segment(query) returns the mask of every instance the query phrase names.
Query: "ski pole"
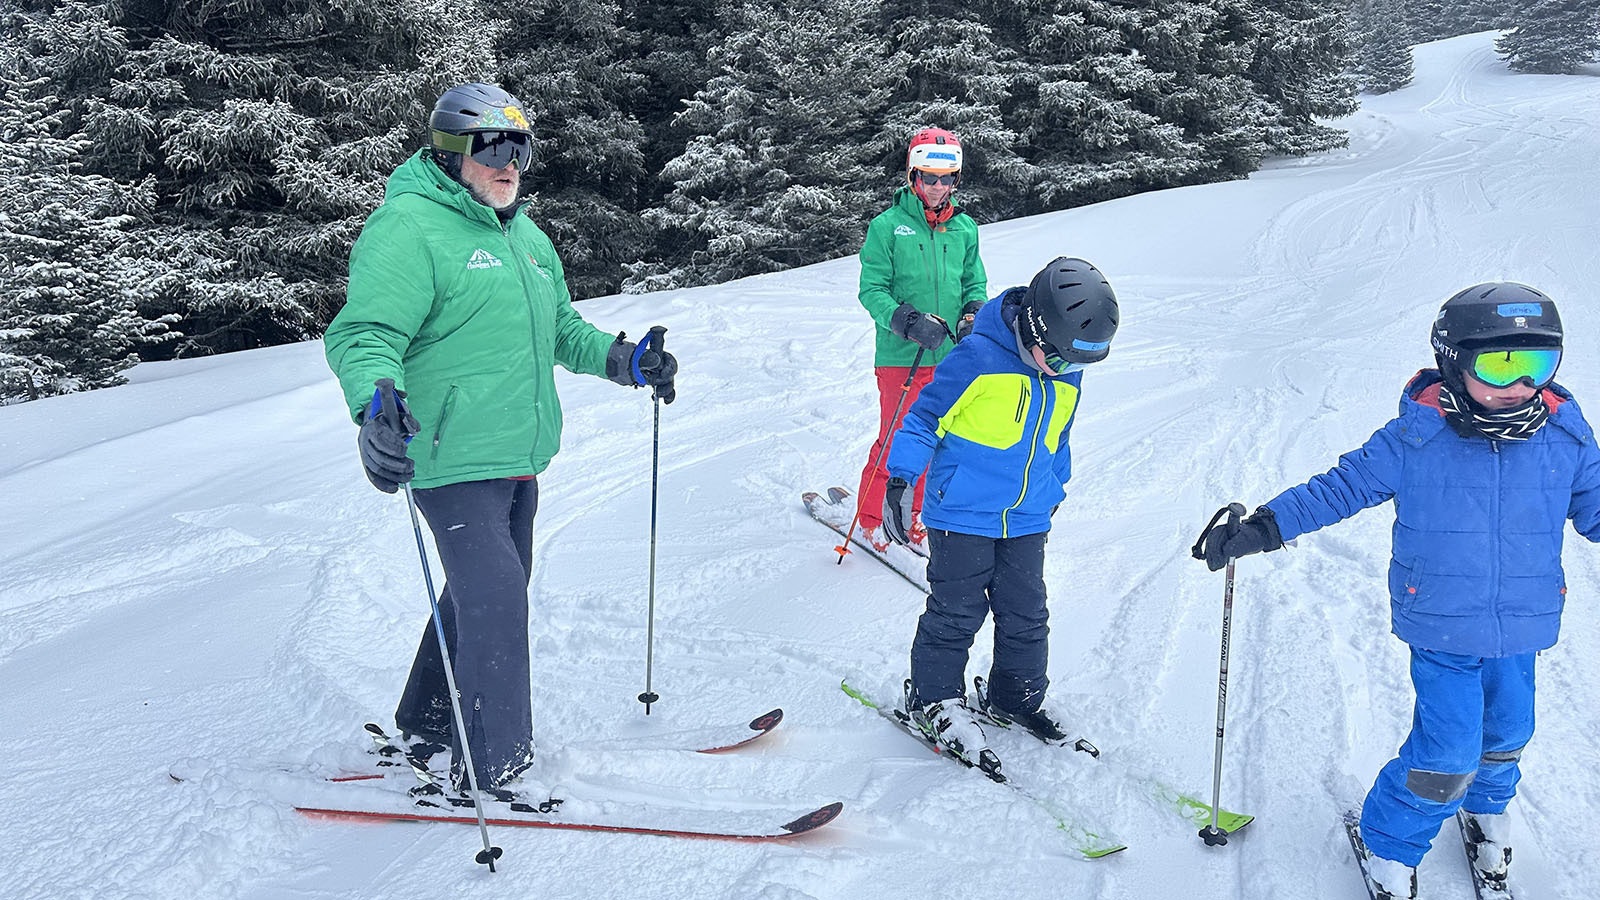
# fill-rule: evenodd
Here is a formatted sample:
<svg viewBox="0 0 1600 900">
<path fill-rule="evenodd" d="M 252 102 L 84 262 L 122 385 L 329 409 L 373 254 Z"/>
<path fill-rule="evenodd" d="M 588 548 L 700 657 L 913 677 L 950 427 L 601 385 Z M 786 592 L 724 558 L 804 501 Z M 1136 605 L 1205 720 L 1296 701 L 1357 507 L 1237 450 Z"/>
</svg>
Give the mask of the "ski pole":
<svg viewBox="0 0 1600 900">
<path fill-rule="evenodd" d="M 646 678 L 645 689 L 637 698 L 644 706 L 646 716 L 650 714 L 652 704 L 661 698 L 652 689 L 653 661 L 653 631 L 655 611 L 655 582 L 657 549 L 657 525 L 659 462 L 659 441 L 661 397 L 658 389 L 654 389 L 652 394 L 654 418 L 652 448 L 651 504 L 649 554 Z M 664 334 L 667 329 L 663 326 L 656 326 L 651 328 L 643 342 L 644 346 L 652 346 L 658 354 L 664 347 Z"/>
<path fill-rule="evenodd" d="M 1226 561 L 1219 676 L 1218 703 L 1213 785 L 1210 823 L 1197 833 L 1209 847 L 1227 844 L 1228 833 L 1217 825 L 1220 802 L 1220 789 L 1222 769 L 1229 657 L 1236 560 L 1231 556 Z M 1224 535 L 1230 535 L 1238 530 L 1240 519 L 1245 513 L 1244 507 L 1235 501 L 1217 512 L 1202 532 L 1191 553 L 1197 559 L 1204 559 L 1203 546 L 1206 538 L 1225 514 L 1228 519 Z"/>
<path fill-rule="evenodd" d="M 438 612 L 438 596 L 434 592 L 434 574 L 427 564 L 427 544 L 422 543 L 422 523 L 416 515 L 416 495 L 411 494 L 411 481 L 399 486 L 405 488 L 405 507 L 411 509 L 411 533 L 416 536 L 416 551 L 422 562 L 422 583 L 427 586 L 427 604 L 434 612 L 434 636 L 438 638 L 438 655 L 445 665 L 445 683 L 450 689 L 450 710 L 456 718 L 456 737 L 461 738 L 461 755 L 467 760 L 467 780 L 472 781 L 472 808 L 478 815 L 478 836 L 483 839 L 483 847 L 474 858 L 475 862 L 488 866 L 494 872 L 494 861 L 501 857 L 501 849 L 490 843 L 490 828 L 483 818 L 483 791 L 478 789 L 478 774 L 472 765 L 472 749 L 467 743 L 467 723 L 461 713 L 461 695 L 456 688 L 456 669 L 450 659 L 450 646 L 445 641 L 445 622 Z M 382 404 L 377 415 L 393 416 L 391 421 L 400 421 L 400 409 L 390 406 L 394 400 L 394 378 L 378 378 L 378 396 Z M 411 437 L 406 435 L 406 442 L 411 443 Z M 374 398 L 374 406 L 380 403 Z"/>
<path fill-rule="evenodd" d="M 878 475 L 880 463 L 885 457 L 892 443 L 903 409 L 927 348 L 919 346 L 901 389 L 901 393 L 881 447 L 871 463 L 868 484 L 869 489 Z M 845 557 L 850 551 L 850 541 L 862 515 L 859 501 L 856 510 L 846 534 L 844 542 L 834 548 L 839 555 L 836 564 L 842 564 Z"/>
</svg>

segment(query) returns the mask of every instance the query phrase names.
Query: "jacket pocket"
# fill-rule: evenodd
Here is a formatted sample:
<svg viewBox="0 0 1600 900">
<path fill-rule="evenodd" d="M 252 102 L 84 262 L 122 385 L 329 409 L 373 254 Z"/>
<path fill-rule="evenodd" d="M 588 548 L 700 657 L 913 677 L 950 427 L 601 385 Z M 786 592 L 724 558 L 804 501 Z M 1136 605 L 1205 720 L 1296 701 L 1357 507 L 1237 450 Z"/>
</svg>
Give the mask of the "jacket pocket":
<svg viewBox="0 0 1600 900">
<path fill-rule="evenodd" d="M 437 460 L 441 443 L 459 392 L 459 385 L 452 384 L 446 394 L 442 404 L 432 438 L 430 452 L 430 460 Z"/>
<path fill-rule="evenodd" d="M 1389 583 L 1391 599 L 1400 610 L 1410 612 L 1415 605 L 1422 588 L 1422 574 L 1414 567 L 1392 558 L 1389 574 Z"/>
<path fill-rule="evenodd" d="M 930 482 L 935 496 L 942 502 L 945 498 L 947 492 L 953 482 L 958 471 L 957 465 L 936 466 L 936 470 L 930 471 Z"/>
</svg>

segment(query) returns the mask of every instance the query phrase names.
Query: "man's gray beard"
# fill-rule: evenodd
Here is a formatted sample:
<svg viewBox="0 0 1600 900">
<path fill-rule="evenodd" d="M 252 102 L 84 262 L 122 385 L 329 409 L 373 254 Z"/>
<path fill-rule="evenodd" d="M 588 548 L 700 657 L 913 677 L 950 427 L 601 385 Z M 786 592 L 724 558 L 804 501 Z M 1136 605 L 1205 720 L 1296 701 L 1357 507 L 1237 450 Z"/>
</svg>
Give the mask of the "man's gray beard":
<svg viewBox="0 0 1600 900">
<path fill-rule="evenodd" d="M 516 203 L 517 196 L 517 189 L 512 191 L 510 199 L 503 205 L 496 205 L 476 187 L 470 184 L 466 184 L 469 192 L 475 200 L 481 204 L 497 211 L 507 209 Z"/>
</svg>

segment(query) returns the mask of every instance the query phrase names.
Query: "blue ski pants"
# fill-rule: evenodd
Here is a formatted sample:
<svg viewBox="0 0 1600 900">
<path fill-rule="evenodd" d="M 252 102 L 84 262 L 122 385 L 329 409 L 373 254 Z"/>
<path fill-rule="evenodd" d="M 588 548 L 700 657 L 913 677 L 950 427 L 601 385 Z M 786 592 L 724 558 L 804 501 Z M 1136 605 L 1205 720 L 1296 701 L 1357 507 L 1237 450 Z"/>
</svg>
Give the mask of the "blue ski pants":
<svg viewBox="0 0 1600 900">
<path fill-rule="evenodd" d="M 495 787 L 515 777 L 532 763 L 532 741 L 528 587 L 532 570 L 532 527 L 538 504 L 537 480 L 498 479 L 459 483 L 414 491 L 416 500 L 432 531 L 446 577 L 438 601 L 475 769 L 483 787 Z M 402 731 L 452 739 L 452 779 L 460 787 L 467 781 L 461 743 L 455 730 L 443 660 L 431 616 L 421 638 L 394 720 Z"/>
<path fill-rule="evenodd" d="M 927 574 L 930 590 L 911 650 L 911 673 L 915 703 L 924 704 L 965 694 L 965 672 L 970 648 L 988 613 L 994 615 L 994 643 L 989 692 L 990 703 L 1003 710 L 1019 714 L 1031 713 L 1041 706 L 1047 686 L 1048 616 L 1043 570 L 1046 532 L 1011 538 L 994 538 L 930 528 Z"/>
<path fill-rule="evenodd" d="M 1521 751 L 1534 733 L 1535 653 L 1499 658 L 1472 657 L 1412 647 L 1410 669 L 1416 697 L 1412 730 L 1395 758 L 1383 767 L 1365 800 L 1361 820 L 1362 838 L 1374 854 L 1412 866 L 1419 864 L 1444 821 L 1461 808 L 1474 813 L 1501 814 L 1515 794 Z"/>
</svg>

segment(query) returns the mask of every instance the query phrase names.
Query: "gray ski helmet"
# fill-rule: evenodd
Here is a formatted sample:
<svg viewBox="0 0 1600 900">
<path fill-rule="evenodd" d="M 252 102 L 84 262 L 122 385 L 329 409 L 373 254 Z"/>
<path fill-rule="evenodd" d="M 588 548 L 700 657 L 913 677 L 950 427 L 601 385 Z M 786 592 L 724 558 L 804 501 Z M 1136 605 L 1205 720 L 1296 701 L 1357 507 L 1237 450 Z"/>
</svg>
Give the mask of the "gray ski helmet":
<svg viewBox="0 0 1600 900">
<path fill-rule="evenodd" d="M 1039 346 L 1047 355 L 1056 355 L 1069 364 L 1084 365 L 1105 359 L 1119 323 L 1118 303 L 1113 290 L 1101 272 L 1085 260 L 1060 256 L 1035 275 L 1025 294 L 1019 316 L 1020 333 L 1029 346 Z"/>
<path fill-rule="evenodd" d="M 1525 285 L 1509 282 L 1476 284 L 1453 295 L 1441 307 L 1432 326 L 1431 341 L 1439 368 L 1453 388 L 1462 389 L 1461 366 L 1469 362 L 1474 351 L 1490 347 L 1505 348 L 1562 348 L 1563 330 L 1555 302 L 1543 293 Z"/>
<path fill-rule="evenodd" d="M 526 134 L 532 139 L 533 131 L 520 100 L 495 85 L 483 83 L 468 83 L 451 88 L 439 97 L 429 118 L 430 142 L 434 149 L 463 155 L 470 150 L 472 132 L 509 132 Z"/>
</svg>

